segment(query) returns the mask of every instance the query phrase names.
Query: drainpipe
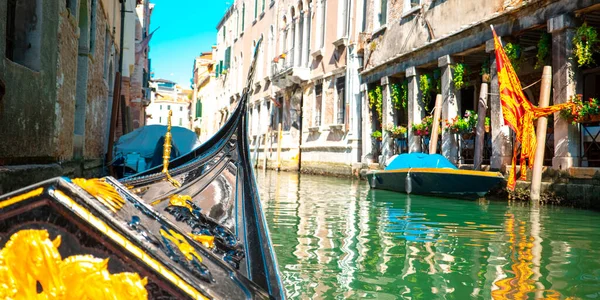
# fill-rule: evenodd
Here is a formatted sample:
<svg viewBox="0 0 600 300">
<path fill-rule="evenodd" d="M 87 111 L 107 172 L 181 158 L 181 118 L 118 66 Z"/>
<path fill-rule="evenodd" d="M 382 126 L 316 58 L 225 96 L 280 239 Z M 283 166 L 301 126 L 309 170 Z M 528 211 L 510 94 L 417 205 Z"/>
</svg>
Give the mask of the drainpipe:
<svg viewBox="0 0 600 300">
<path fill-rule="evenodd" d="M 111 119 L 109 131 L 109 137 L 107 153 L 106 157 L 107 163 L 112 162 L 113 158 L 114 135 L 116 127 L 117 116 L 119 108 L 119 104 L 121 97 L 122 75 L 123 68 L 124 46 L 125 13 L 125 5 L 126 0 L 119 0 L 121 4 L 121 18 L 120 41 L 119 68 L 115 78 L 115 84 L 113 87 L 113 99 L 111 115 Z M 112 167 L 113 166 L 109 166 L 110 175 L 114 176 L 114 171 Z M 124 120 L 122 120 L 122 126 L 124 127 Z"/>
</svg>

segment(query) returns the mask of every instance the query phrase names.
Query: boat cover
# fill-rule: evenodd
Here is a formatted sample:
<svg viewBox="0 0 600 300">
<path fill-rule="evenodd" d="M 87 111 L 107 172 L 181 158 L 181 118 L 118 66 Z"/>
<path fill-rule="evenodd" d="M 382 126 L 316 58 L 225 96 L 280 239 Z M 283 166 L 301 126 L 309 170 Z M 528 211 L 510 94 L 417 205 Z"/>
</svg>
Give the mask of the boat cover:
<svg viewBox="0 0 600 300">
<path fill-rule="evenodd" d="M 411 153 L 406 153 L 397 156 L 385 169 L 386 170 L 411 169 L 409 168 L 442 168 L 459 169 L 443 156 L 439 154 Z"/>
<path fill-rule="evenodd" d="M 157 152 L 159 156 L 158 160 L 162 163 L 162 147 L 164 143 L 164 137 L 167 131 L 167 125 L 148 125 L 137 129 L 125 135 L 121 136 L 115 146 L 115 157 L 125 157 L 127 154 L 135 152 L 145 159 L 151 159 Z M 187 153 L 199 146 L 200 144 L 195 133 L 187 128 L 174 126 L 171 130 L 172 137 L 172 152 L 179 153 L 176 156 L 182 155 Z M 160 150 L 156 151 L 157 146 Z"/>
</svg>

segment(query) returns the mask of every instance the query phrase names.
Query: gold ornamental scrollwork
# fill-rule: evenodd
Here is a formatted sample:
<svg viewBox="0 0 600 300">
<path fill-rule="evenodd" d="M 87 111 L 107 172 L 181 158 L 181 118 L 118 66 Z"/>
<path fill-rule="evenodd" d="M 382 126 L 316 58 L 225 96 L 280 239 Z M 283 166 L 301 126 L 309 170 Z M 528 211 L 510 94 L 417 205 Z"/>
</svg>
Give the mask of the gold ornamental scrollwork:
<svg viewBox="0 0 600 300">
<path fill-rule="evenodd" d="M 61 237 L 57 236 L 54 240 L 50 240 L 48 232 L 44 230 L 35 230 L 30 229 L 19 231 L 13 234 L 0 253 L 0 299 L 148 299 L 146 288 L 147 278 L 142 278 L 136 273 L 126 273 L 110 274 L 107 268 L 108 259 L 101 259 L 88 255 L 79 255 L 71 256 L 63 260 L 58 250 L 61 243 Z"/>
<path fill-rule="evenodd" d="M 102 179 L 89 179 L 77 178 L 72 180 L 72 182 L 83 189 L 103 204 L 112 211 L 115 212 L 121 209 L 125 202 L 123 199 L 113 186 L 106 182 Z"/>
</svg>

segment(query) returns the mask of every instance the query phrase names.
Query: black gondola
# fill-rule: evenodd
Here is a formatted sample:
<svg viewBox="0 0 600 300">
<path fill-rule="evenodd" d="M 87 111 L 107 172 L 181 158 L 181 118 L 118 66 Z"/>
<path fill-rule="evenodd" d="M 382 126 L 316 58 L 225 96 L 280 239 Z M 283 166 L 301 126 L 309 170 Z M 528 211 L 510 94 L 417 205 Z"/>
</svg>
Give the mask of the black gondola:
<svg viewBox="0 0 600 300">
<path fill-rule="evenodd" d="M 111 177 L 90 180 L 57 178 L 28 187 L 0 197 L 0 281 L 9 283 L 0 286 L 0 298 L 44 294 L 48 296 L 89 294 L 109 292 L 118 299 L 146 298 L 167 299 L 238 299 L 261 298 L 281 299 L 285 297 L 250 161 L 247 136 L 247 111 L 248 91 L 252 81 L 259 42 L 256 47 L 245 90 L 235 110 L 223 128 L 208 141 L 189 153 L 169 162 L 169 153 L 164 167 L 157 167 L 118 181 Z M 62 268 L 77 271 L 62 272 Z M 92 281 L 96 277 L 105 279 Z"/>
</svg>

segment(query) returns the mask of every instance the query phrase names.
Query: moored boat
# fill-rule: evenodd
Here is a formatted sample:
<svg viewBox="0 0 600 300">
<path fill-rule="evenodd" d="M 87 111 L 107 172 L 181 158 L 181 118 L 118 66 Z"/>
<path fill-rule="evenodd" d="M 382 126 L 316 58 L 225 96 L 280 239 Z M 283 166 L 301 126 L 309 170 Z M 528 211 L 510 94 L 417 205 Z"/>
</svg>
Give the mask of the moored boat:
<svg viewBox="0 0 600 300">
<path fill-rule="evenodd" d="M 459 169 L 444 157 L 438 154 L 411 153 L 398 155 L 384 170 L 372 171 L 366 174 L 371 188 L 387 190 L 409 194 L 428 195 L 457 198 L 475 198 L 484 196 L 493 188 L 504 181 L 504 177 L 498 172 L 463 170 Z"/>
</svg>

